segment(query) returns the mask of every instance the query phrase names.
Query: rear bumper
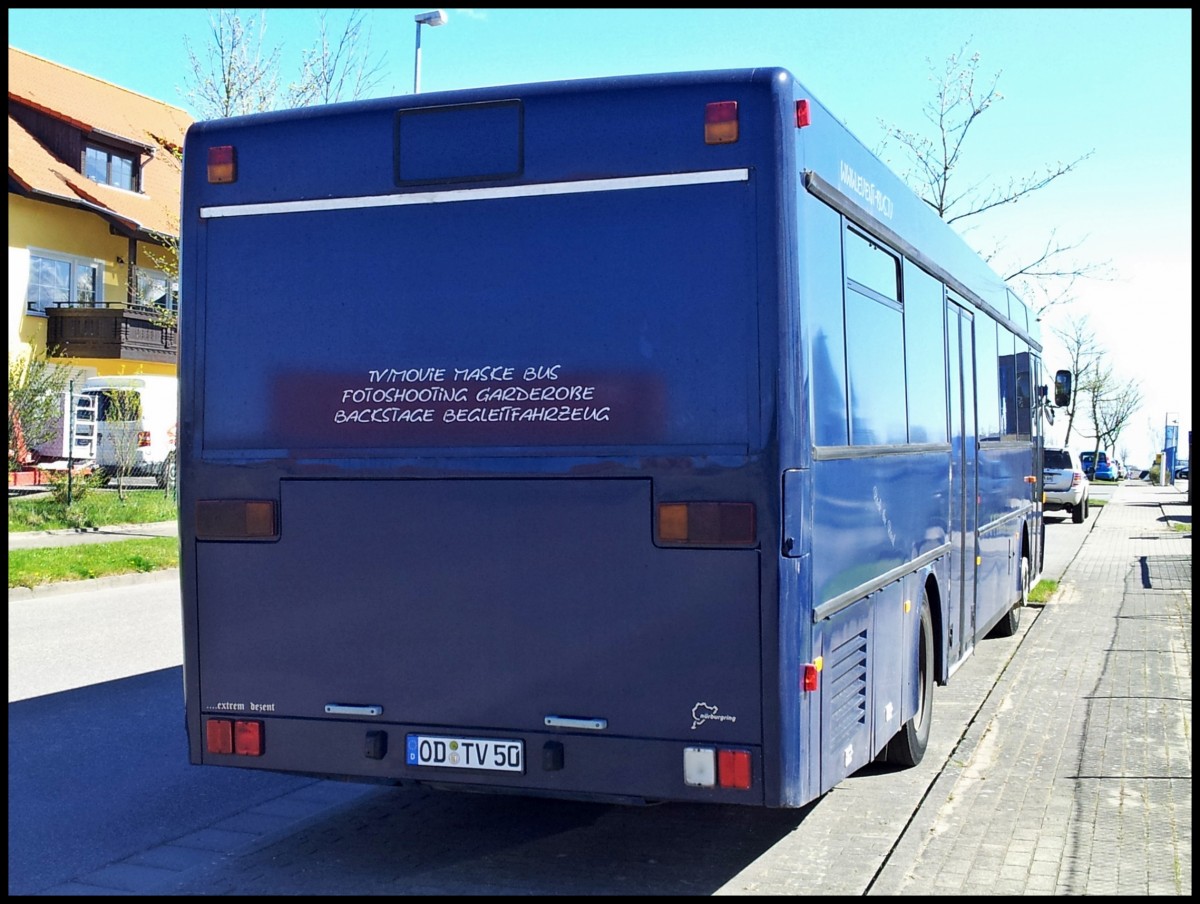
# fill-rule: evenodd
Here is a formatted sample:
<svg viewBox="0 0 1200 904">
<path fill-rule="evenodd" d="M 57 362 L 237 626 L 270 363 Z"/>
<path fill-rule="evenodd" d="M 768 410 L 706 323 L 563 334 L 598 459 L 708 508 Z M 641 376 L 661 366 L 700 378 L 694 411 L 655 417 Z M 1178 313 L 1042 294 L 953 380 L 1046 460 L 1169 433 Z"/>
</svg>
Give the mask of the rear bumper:
<svg viewBox="0 0 1200 904">
<path fill-rule="evenodd" d="M 1044 503 L 1043 508 L 1048 511 L 1073 509 L 1084 500 L 1085 494 L 1077 491 L 1057 492 L 1047 490 L 1044 494 Z"/>
<path fill-rule="evenodd" d="M 761 747 L 719 743 L 703 737 L 681 741 L 638 739 L 563 732 L 514 732 L 492 729 L 468 730 L 471 736 L 523 741 L 525 755 L 523 772 L 489 772 L 471 769 L 410 766 L 406 761 L 406 739 L 409 734 L 444 735 L 445 727 L 397 723 L 264 717 L 249 713 L 237 715 L 263 723 L 264 752 L 261 756 L 207 753 L 202 745 L 192 745 L 194 764 L 227 766 L 383 783 L 418 783 L 475 790 L 635 803 L 672 800 L 762 806 L 764 801 Z M 684 750 L 690 747 L 747 750 L 751 753 L 751 781 L 748 789 L 691 786 L 684 781 Z M 203 739 L 208 718 L 229 718 L 229 713 L 203 715 L 199 729 Z"/>
</svg>

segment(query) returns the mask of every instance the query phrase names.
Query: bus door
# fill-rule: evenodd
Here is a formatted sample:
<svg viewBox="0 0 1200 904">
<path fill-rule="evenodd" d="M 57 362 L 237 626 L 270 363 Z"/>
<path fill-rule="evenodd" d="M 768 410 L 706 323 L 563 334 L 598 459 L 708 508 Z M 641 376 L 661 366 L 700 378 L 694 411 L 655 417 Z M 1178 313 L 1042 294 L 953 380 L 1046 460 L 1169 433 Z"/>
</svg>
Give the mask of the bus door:
<svg viewBox="0 0 1200 904">
<path fill-rule="evenodd" d="M 973 313 L 951 301 L 947 301 L 948 351 L 951 417 L 951 495 L 950 531 L 952 548 L 950 557 L 951 573 L 947 611 L 947 663 L 950 670 L 972 650 L 975 633 L 976 609 L 975 603 L 976 587 L 977 450 L 974 367 Z"/>
</svg>

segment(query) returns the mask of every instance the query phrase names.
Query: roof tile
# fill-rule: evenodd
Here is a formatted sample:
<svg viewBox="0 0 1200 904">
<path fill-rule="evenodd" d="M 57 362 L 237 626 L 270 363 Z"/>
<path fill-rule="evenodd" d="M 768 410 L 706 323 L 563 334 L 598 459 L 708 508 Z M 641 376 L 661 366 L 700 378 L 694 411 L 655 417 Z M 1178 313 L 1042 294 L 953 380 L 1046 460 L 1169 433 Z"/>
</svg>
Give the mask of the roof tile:
<svg viewBox="0 0 1200 904">
<path fill-rule="evenodd" d="M 10 115 L 9 120 L 9 178 L 32 191 L 98 209 L 149 230 L 177 235 L 181 174 L 176 156 L 192 119 L 184 110 L 9 46 L 9 100 L 26 104 L 85 131 L 95 130 L 155 149 L 154 155 L 142 168 L 142 192 L 129 192 L 92 181 L 52 154 Z"/>
</svg>

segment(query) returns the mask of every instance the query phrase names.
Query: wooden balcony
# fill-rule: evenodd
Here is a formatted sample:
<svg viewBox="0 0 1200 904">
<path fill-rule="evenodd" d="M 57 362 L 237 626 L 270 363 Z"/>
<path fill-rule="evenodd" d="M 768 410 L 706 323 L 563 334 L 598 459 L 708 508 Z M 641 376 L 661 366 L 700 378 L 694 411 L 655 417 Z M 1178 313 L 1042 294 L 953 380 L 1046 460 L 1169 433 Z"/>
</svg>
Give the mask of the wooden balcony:
<svg viewBox="0 0 1200 904">
<path fill-rule="evenodd" d="M 134 361 L 178 364 L 178 333 L 176 327 L 159 325 L 160 314 L 155 308 L 121 303 L 106 303 L 94 306 L 60 305 L 48 308 L 47 346 L 61 357 L 118 359 Z"/>
</svg>

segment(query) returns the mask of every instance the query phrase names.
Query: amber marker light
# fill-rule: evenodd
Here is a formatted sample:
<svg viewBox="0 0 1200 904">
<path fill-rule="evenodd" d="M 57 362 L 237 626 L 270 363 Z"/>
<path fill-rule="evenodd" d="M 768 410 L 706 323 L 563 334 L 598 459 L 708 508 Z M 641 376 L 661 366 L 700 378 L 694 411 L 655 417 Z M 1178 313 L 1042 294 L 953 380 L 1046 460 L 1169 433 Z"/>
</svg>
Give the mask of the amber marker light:
<svg viewBox="0 0 1200 904">
<path fill-rule="evenodd" d="M 666 545 L 751 546 L 757 542 L 754 504 L 745 502 L 659 502 L 656 538 L 659 543 Z"/>
<path fill-rule="evenodd" d="M 207 181 L 212 184 L 229 183 L 236 181 L 236 157 L 235 148 L 229 145 L 210 147 L 207 152 Z"/>
<path fill-rule="evenodd" d="M 276 515 L 276 503 L 272 500 L 201 500 L 196 503 L 195 530 L 196 540 L 273 540 L 278 538 L 279 533 Z"/>
<path fill-rule="evenodd" d="M 720 144 L 737 142 L 739 136 L 738 105 L 736 101 L 707 103 L 705 111 L 705 122 L 704 131 L 706 144 Z"/>
</svg>

